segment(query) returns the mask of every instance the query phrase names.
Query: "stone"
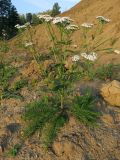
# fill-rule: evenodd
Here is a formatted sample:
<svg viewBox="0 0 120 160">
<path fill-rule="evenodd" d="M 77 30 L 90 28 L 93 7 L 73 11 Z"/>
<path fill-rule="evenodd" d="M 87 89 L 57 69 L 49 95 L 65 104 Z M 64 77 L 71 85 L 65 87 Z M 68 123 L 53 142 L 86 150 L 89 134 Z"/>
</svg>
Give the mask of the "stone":
<svg viewBox="0 0 120 160">
<path fill-rule="evenodd" d="M 8 131 L 13 134 L 14 133 L 18 131 L 20 127 L 20 124 L 16 123 L 11 123 L 6 126 L 7 131 Z"/>
<path fill-rule="evenodd" d="M 103 85 L 101 89 L 101 95 L 103 96 L 104 100 L 108 102 L 109 104 L 113 106 L 117 106 L 120 107 L 120 82 L 116 80 L 114 80 L 111 82 Z"/>
<path fill-rule="evenodd" d="M 53 150 L 55 154 L 55 155 L 60 156 L 62 156 L 63 152 L 64 154 L 63 147 L 63 146 L 61 142 L 54 142 L 53 145 Z"/>
</svg>

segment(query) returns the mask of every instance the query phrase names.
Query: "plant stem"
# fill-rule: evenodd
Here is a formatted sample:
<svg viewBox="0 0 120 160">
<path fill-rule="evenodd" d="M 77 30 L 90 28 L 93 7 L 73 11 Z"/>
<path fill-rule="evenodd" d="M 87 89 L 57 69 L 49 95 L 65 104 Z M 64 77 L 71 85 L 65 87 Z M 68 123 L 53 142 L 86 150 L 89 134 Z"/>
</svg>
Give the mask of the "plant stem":
<svg viewBox="0 0 120 160">
<path fill-rule="evenodd" d="M 63 109 L 63 95 L 61 93 L 61 109 Z"/>
<path fill-rule="evenodd" d="M 47 23 L 47 27 L 49 32 L 52 39 L 52 41 L 55 49 L 56 43 L 56 36 L 50 23 Z M 57 59 L 55 51 L 53 49 L 54 58 L 57 63 Z M 52 30 L 52 31 L 51 32 L 51 30 Z"/>
</svg>

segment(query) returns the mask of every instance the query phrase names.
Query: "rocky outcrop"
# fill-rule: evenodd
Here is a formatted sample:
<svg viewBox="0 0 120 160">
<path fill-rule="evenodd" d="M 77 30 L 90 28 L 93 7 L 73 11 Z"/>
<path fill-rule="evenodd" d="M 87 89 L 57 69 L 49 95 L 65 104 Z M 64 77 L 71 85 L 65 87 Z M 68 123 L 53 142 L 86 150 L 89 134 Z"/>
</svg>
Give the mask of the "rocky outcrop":
<svg viewBox="0 0 120 160">
<path fill-rule="evenodd" d="M 103 87 L 101 89 L 101 94 L 106 101 L 111 105 L 115 106 L 119 106 L 120 108 L 120 82 L 115 80 L 107 84 L 103 85 Z"/>
</svg>

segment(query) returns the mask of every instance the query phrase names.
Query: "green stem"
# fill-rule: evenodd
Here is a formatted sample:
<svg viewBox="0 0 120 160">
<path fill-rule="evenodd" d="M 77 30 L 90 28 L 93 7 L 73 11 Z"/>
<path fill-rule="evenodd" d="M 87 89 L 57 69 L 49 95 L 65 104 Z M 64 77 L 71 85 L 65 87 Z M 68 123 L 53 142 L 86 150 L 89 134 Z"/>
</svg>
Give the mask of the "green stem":
<svg viewBox="0 0 120 160">
<path fill-rule="evenodd" d="M 60 106 L 62 110 L 63 108 L 63 95 L 61 94 L 60 98 L 61 96 L 61 106 Z"/>
<path fill-rule="evenodd" d="M 93 50 L 99 47 L 110 40 L 112 38 L 108 38 L 110 39 L 107 39 L 99 44 L 97 46 L 93 47 Z"/>
<path fill-rule="evenodd" d="M 47 27 L 49 32 L 52 39 L 52 41 L 55 49 L 56 43 L 56 36 L 50 23 L 47 23 Z M 55 51 L 53 49 L 53 51 L 55 62 L 57 62 L 57 59 Z M 52 31 L 51 32 L 51 30 L 52 30 Z"/>
</svg>

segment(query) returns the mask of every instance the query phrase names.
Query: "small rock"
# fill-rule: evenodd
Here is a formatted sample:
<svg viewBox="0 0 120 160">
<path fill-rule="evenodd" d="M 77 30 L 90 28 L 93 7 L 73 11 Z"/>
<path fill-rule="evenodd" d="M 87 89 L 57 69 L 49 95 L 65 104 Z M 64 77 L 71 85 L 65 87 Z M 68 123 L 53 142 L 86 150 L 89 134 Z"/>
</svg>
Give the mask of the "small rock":
<svg viewBox="0 0 120 160">
<path fill-rule="evenodd" d="M 20 127 L 20 124 L 16 123 L 10 123 L 10 124 L 6 126 L 6 128 L 10 133 L 14 133 L 18 131 Z"/>
<path fill-rule="evenodd" d="M 61 142 L 54 142 L 53 146 L 53 150 L 56 155 L 58 156 L 62 156 L 63 152 L 63 147 Z"/>
<path fill-rule="evenodd" d="M 102 120 L 105 124 L 110 126 L 114 124 L 114 121 L 112 116 L 108 114 L 104 114 L 101 118 Z"/>
<path fill-rule="evenodd" d="M 101 94 L 103 97 L 110 105 L 115 106 L 119 106 L 120 108 L 120 82 L 115 80 L 109 83 L 104 85 L 103 86 L 101 89 Z"/>
</svg>

